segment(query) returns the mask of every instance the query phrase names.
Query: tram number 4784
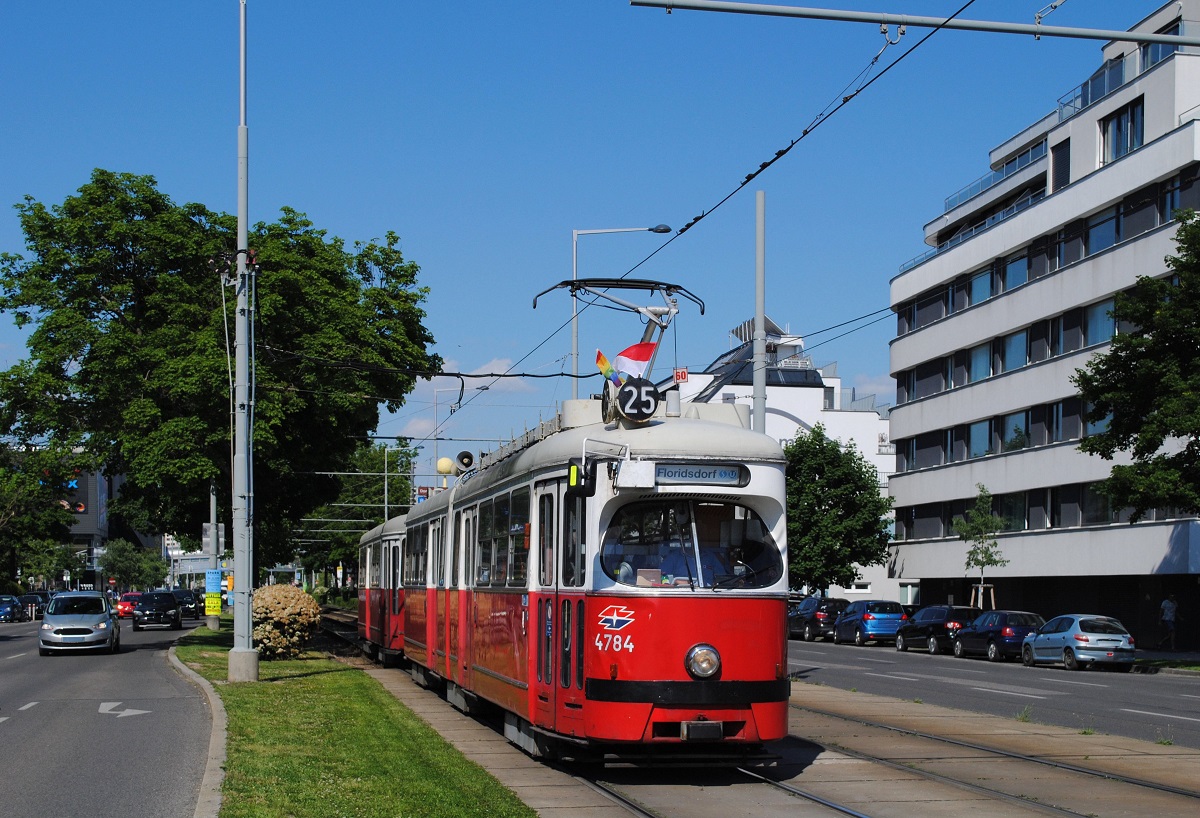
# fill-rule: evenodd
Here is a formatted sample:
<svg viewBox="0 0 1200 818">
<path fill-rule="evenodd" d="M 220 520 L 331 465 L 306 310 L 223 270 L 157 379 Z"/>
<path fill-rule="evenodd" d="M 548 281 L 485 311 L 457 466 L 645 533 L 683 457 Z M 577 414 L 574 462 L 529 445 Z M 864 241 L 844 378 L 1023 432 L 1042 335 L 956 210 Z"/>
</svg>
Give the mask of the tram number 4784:
<svg viewBox="0 0 1200 818">
<path fill-rule="evenodd" d="M 634 652 L 634 642 L 631 636 L 623 636 L 620 634 L 596 634 L 595 644 L 598 650 L 605 651 L 619 651 L 624 650 L 631 653 Z"/>
</svg>

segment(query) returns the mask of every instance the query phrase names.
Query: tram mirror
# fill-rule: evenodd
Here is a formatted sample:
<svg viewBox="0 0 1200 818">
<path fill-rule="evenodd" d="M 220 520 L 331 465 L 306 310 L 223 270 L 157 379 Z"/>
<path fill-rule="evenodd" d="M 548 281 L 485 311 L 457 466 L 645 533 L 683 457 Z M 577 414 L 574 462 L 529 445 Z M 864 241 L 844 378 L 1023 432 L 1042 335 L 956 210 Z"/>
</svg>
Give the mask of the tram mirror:
<svg viewBox="0 0 1200 818">
<path fill-rule="evenodd" d="M 571 458 L 568 462 L 568 476 L 566 492 L 566 497 L 589 497 L 594 496 L 596 488 L 595 482 L 596 478 L 596 461 L 582 458 Z"/>
</svg>

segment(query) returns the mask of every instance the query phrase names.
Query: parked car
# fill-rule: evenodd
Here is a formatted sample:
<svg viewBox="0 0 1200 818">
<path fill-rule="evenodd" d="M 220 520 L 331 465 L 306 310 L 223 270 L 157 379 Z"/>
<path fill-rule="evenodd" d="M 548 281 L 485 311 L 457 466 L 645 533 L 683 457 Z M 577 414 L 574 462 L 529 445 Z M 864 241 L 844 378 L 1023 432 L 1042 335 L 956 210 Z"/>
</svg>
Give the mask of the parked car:
<svg viewBox="0 0 1200 818">
<path fill-rule="evenodd" d="M 955 634 L 953 644 L 954 655 L 959 658 L 975 654 L 983 654 L 991 661 L 1002 661 L 1020 656 L 1025 636 L 1043 625 L 1045 620 L 1039 614 L 1020 611 L 999 610 L 987 612 Z"/>
<path fill-rule="evenodd" d="M 199 619 L 202 614 L 203 606 L 191 590 L 185 589 L 174 589 L 171 593 L 179 600 L 182 616 L 190 616 L 194 619 Z"/>
<path fill-rule="evenodd" d="M 0 622 L 20 622 L 27 621 L 31 618 L 26 607 L 16 596 L 8 595 L 0 595 Z"/>
<path fill-rule="evenodd" d="M 158 626 L 182 629 L 182 612 L 179 601 L 171 591 L 155 591 L 141 594 L 133 611 L 133 630 L 138 631 L 146 627 Z"/>
<path fill-rule="evenodd" d="M 98 591 L 59 592 L 51 600 L 45 611 L 39 630 L 39 655 L 46 656 L 56 651 L 104 649 L 113 654 L 120 651 L 120 625 L 114 609 L 105 595 Z"/>
<path fill-rule="evenodd" d="M 906 617 L 899 602 L 886 600 L 858 600 L 850 603 L 835 621 L 832 637 L 833 644 L 851 640 L 860 647 L 870 641 L 881 642 L 894 640 L 897 629 Z"/>
<path fill-rule="evenodd" d="M 839 598 L 808 597 L 793 607 L 789 605 L 788 624 L 790 637 L 800 636 L 807 642 L 832 635 L 834 623 L 839 615 L 850 604 L 847 600 Z"/>
<path fill-rule="evenodd" d="M 925 647 L 932 656 L 952 648 L 952 641 L 956 632 L 983 614 L 981 609 L 973 607 L 946 605 L 931 605 L 920 609 L 911 617 L 901 624 L 895 635 L 895 646 L 897 651 L 905 651 L 910 647 Z"/>
<path fill-rule="evenodd" d="M 134 609 L 141 594 L 140 592 L 129 592 L 122 595 L 116 604 L 116 610 L 119 618 L 132 618 Z"/>
<path fill-rule="evenodd" d="M 1135 659 L 1135 641 L 1121 622 L 1113 618 L 1095 614 L 1071 614 L 1055 617 L 1024 638 L 1021 655 L 1025 666 L 1061 662 L 1067 670 L 1079 670 L 1089 665 L 1108 666 L 1121 671 L 1130 671 Z"/>
<path fill-rule="evenodd" d="M 41 596 L 30 593 L 18 597 L 19 602 L 26 608 L 27 612 L 32 611 L 33 619 L 42 619 L 46 605 Z"/>
</svg>

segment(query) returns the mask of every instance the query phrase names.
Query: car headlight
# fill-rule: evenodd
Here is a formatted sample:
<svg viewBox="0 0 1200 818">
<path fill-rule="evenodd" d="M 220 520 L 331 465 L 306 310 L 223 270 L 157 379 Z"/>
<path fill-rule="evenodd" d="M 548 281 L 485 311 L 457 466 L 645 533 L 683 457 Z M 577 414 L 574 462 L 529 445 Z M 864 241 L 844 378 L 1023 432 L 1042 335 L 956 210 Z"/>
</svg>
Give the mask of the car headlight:
<svg viewBox="0 0 1200 818">
<path fill-rule="evenodd" d="M 103 630 L 109 628 L 108 622 L 102 621 L 95 626 L 97 630 Z"/>
<path fill-rule="evenodd" d="M 709 679 L 719 672 L 721 664 L 720 656 L 715 647 L 702 643 L 694 646 L 688 651 L 685 660 L 685 666 L 690 675 L 697 679 Z"/>
<path fill-rule="evenodd" d="M 54 625 L 49 623 L 44 622 L 40 627 L 41 630 L 45 630 L 50 631 L 54 630 Z"/>
</svg>

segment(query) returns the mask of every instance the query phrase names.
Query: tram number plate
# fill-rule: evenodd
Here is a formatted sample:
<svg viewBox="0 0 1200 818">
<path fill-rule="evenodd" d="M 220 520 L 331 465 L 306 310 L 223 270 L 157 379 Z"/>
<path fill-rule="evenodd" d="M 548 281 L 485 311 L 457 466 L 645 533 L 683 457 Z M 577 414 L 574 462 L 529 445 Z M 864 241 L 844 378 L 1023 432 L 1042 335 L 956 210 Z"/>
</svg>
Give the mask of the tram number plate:
<svg viewBox="0 0 1200 818">
<path fill-rule="evenodd" d="M 624 650 L 631 653 L 634 651 L 634 642 L 631 636 L 623 636 L 619 634 L 597 634 L 595 641 L 596 649 L 603 651 L 619 651 Z"/>
</svg>

